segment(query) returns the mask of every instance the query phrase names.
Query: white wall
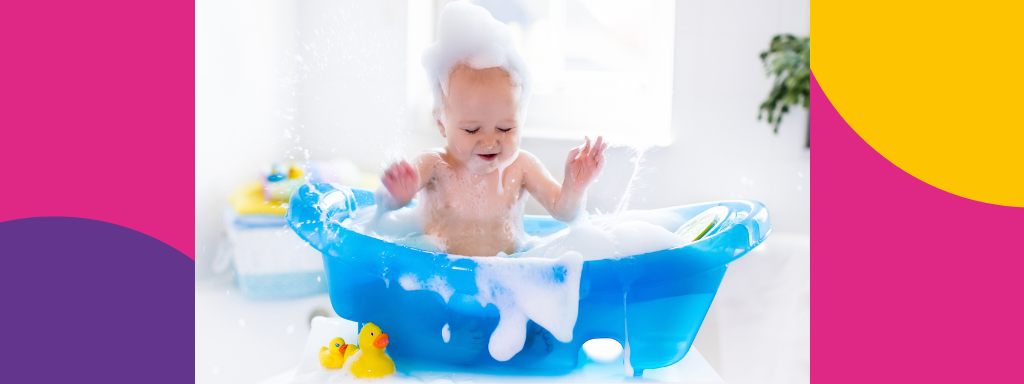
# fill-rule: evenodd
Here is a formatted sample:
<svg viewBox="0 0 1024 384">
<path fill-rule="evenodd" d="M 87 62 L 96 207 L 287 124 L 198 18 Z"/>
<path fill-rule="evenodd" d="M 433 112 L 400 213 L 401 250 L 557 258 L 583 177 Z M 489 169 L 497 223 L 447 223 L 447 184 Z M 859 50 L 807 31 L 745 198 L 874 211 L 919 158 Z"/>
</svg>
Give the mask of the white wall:
<svg viewBox="0 0 1024 384">
<path fill-rule="evenodd" d="M 681 171 L 670 177 L 658 178 L 653 190 L 675 191 L 651 197 L 658 204 L 736 198 L 760 200 L 770 208 L 774 229 L 785 231 L 809 231 L 809 154 L 802 150 L 806 137 L 807 111 L 800 109 L 786 116 L 777 136 L 766 122 L 756 120 L 757 108 L 767 95 L 772 85 L 765 75 L 758 54 L 767 47 L 772 36 L 779 33 L 810 35 L 810 1 L 788 0 L 764 1 L 716 1 L 684 1 L 677 4 L 676 69 L 673 121 L 676 144 L 666 150 L 664 166 L 679 167 Z"/>
<path fill-rule="evenodd" d="M 407 23 L 406 0 L 360 2 L 306 1 L 299 3 L 299 53 L 303 59 L 296 66 L 302 84 L 298 96 L 300 146 L 310 152 L 311 159 L 346 157 L 353 160 L 361 169 L 371 171 L 379 168 L 386 154 L 398 154 L 406 148 L 413 147 L 406 121 L 406 30 Z M 420 65 L 417 56 L 410 65 Z"/>
<path fill-rule="evenodd" d="M 774 230 L 809 232 L 809 151 L 805 151 L 807 112 L 801 108 L 787 115 L 777 136 L 766 122 L 757 120 L 758 107 L 770 91 L 771 83 L 765 76 L 759 53 L 766 48 L 772 36 L 781 33 L 810 34 L 809 2 L 796 0 L 740 1 L 703 0 L 699 1 L 679 1 L 676 6 L 675 66 L 672 132 L 674 137 L 672 144 L 652 149 L 645 157 L 628 206 L 632 208 L 652 208 L 734 198 L 759 200 L 770 208 Z M 634 151 L 627 148 L 612 148 L 605 171 L 591 191 L 588 207 L 608 211 L 617 207 L 633 170 Z M 556 177 L 561 178 L 566 151 L 575 143 L 525 138 L 522 147 L 538 155 Z M 530 211 L 539 212 L 535 204 Z"/>
<path fill-rule="evenodd" d="M 209 276 L 209 266 L 223 228 L 219 215 L 228 205 L 228 194 L 243 183 L 254 180 L 260 167 L 281 159 L 287 143 L 282 134 L 291 122 L 283 117 L 294 112 L 294 98 L 282 75 L 289 71 L 285 52 L 294 49 L 295 8 L 293 4 L 267 0 L 196 1 L 195 106 L 195 189 L 196 279 Z"/>
</svg>

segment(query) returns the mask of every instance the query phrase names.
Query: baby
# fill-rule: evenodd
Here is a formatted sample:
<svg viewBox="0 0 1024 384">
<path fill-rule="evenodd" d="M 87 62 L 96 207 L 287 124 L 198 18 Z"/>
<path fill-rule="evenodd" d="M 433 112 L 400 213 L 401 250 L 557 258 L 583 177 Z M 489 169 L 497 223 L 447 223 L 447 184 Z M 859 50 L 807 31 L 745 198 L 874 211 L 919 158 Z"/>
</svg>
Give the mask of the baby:
<svg viewBox="0 0 1024 384">
<path fill-rule="evenodd" d="M 580 209 L 586 189 L 603 168 L 606 145 L 599 136 L 593 143 L 587 137 L 581 146 L 571 150 L 566 161 L 564 182 L 559 184 L 535 156 L 519 148 L 523 122 L 531 88 L 528 70 L 512 42 L 509 30 L 481 8 L 463 3 L 451 3 L 441 15 L 438 41 L 425 52 L 423 62 L 429 74 L 435 97 L 434 115 L 440 134 L 447 140 L 447 146 L 420 154 L 410 161 L 403 161 L 390 165 L 382 177 L 384 187 L 377 193 L 380 209 L 396 209 L 409 203 L 417 192 L 422 191 L 423 233 L 438 238 L 447 253 L 470 256 L 493 256 L 502 252 L 508 254 L 515 252 L 522 232 L 523 206 L 528 192 L 553 216 L 562 221 L 572 220 Z"/>
</svg>

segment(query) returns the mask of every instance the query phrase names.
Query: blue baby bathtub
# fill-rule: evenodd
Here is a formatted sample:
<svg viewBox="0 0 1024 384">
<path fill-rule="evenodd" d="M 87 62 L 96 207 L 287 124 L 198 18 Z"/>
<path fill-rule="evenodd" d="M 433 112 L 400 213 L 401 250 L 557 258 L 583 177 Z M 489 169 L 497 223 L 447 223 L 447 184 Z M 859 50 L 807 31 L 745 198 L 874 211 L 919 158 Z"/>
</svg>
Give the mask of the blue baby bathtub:
<svg viewBox="0 0 1024 384">
<path fill-rule="evenodd" d="M 421 366 L 422 362 L 474 365 L 477 369 L 554 374 L 568 372 L 577 366 L 580 347 L 589 339 L 610 338 L 629 346 L 629 362 L 636 377 L 644 371 L 677 363 L 688 352 L 729 264 L 765 240 L 770 230 L 769 212 L 761 203 L 752 201 L 726 201 L 668 208 L 687 220 L 714 206 L 727 207 L 730 213 L 699 241 L 681 247 L 622 258 L 584 261 L 580 278 L 578 314 L 571 341 L 562 344 L 534 322 L 528 322 L 528 334 L 524 348 L 508 361 L 496 361 L 487 350 L 488 339 L 498 324 L 499 311 L 493 304 L 481 305 L 474 296 L 478 293 L 475 274 L 476 258 L 456 257 L 410 248 L 354 232 L 339 225 L 353 210 L 375 204 L 372 191 L 327 184 L 306 184 L 292 195 L 287 220 L 295 232 L 323 254 L 331 301 L 337 315 L 361 324 L 373 322 L 390 335 L 387 349 L 401 372 L 405 361 Z M 398 283 L 402 275 L 442 277 L 453 290 L 448 300 L 433 290 L 406 290 Z M 526 216 L 523 221 L 527 234 L 544 235 L 557 232 L 567 226 L 547 216 Z M 444 327 L 450 336 L 446 342 L 441 334 Z"/>
</svg>

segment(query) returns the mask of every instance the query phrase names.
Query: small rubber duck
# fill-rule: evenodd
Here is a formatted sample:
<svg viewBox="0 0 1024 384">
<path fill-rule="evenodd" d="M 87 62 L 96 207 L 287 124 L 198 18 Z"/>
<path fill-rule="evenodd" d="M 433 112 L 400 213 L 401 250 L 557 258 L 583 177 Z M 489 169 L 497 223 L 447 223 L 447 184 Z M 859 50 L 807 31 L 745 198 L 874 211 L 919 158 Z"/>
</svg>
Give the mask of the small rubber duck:
<svg viewBox="0 0 1024 384">
<path fill-rule="evenodd" d="M 350 369 L 354 376 L 358 378 L 377 378 L 389 375 L 393 373 L 395 369 L 394 363 L 390 357 L 385 354 L 384 349 L 389 343 L 388 335 L 382 332 L 380 328 L 372 323 L 367 323 L 363 327 L 359 335 L 360 354 L 352 356 L 355 360 L 351 365 Z"/>
<path fill-rule="evenodd" d="M 344 357 L 346 361 L 352 356 L 358 352 L 360 351 L 360 349 L 358 345 L 353 344 L 349 344 L 347 349 L 345 350 Z"/>
<path fill-rule="evenodd" d="M 341 337 L 336 337 L 331 340 L 328 347 L 321 347 L 318 355 L 321 365 L 329 369 L 334 369 L 341 368 L 344 364 L 348 356 L 355 352 L 349 351 L 349 347 Z"/>
</svg>

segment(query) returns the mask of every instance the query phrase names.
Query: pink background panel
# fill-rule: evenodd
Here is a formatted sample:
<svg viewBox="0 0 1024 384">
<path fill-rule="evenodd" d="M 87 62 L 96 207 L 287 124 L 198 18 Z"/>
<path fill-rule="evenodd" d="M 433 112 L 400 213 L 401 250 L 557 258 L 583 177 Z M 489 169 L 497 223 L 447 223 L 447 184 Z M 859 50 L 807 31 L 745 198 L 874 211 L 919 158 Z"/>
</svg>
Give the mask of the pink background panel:
<svg viewBox="0 0 1024 384">
<path fill-rule="evenodd" d="M 121 1 L 117 2 L 4 2 L 0 7 L 0 46 L 3 52 L 0 99 L 0 160 L 4 170 L 0 175 L 0 221 L 39 216 L 69 216 L 99 220 L 124 226 L 155 237 L 194 258 L 194 80 L 193 8 L 158 2 Z"/>
<path fill-rule="evenodd" d="M 1024 209 L 987 204 L 953 195 L 922 182 L 889 162 L 860 138 L 831 105 L 816 80 L 812 79 L 812 119 L 815 153 L 812 163 L 812 229 L 813 329 L 814 379 L 828 378 L 828 382 L 920 382 L 925 379 L 943 382 L 997 382 L 1006 377 L 1018 377 L 1024 315 L 1021 295 L 1024 291 L 1020 276 L 1024 260 Z"/>
</svg>

